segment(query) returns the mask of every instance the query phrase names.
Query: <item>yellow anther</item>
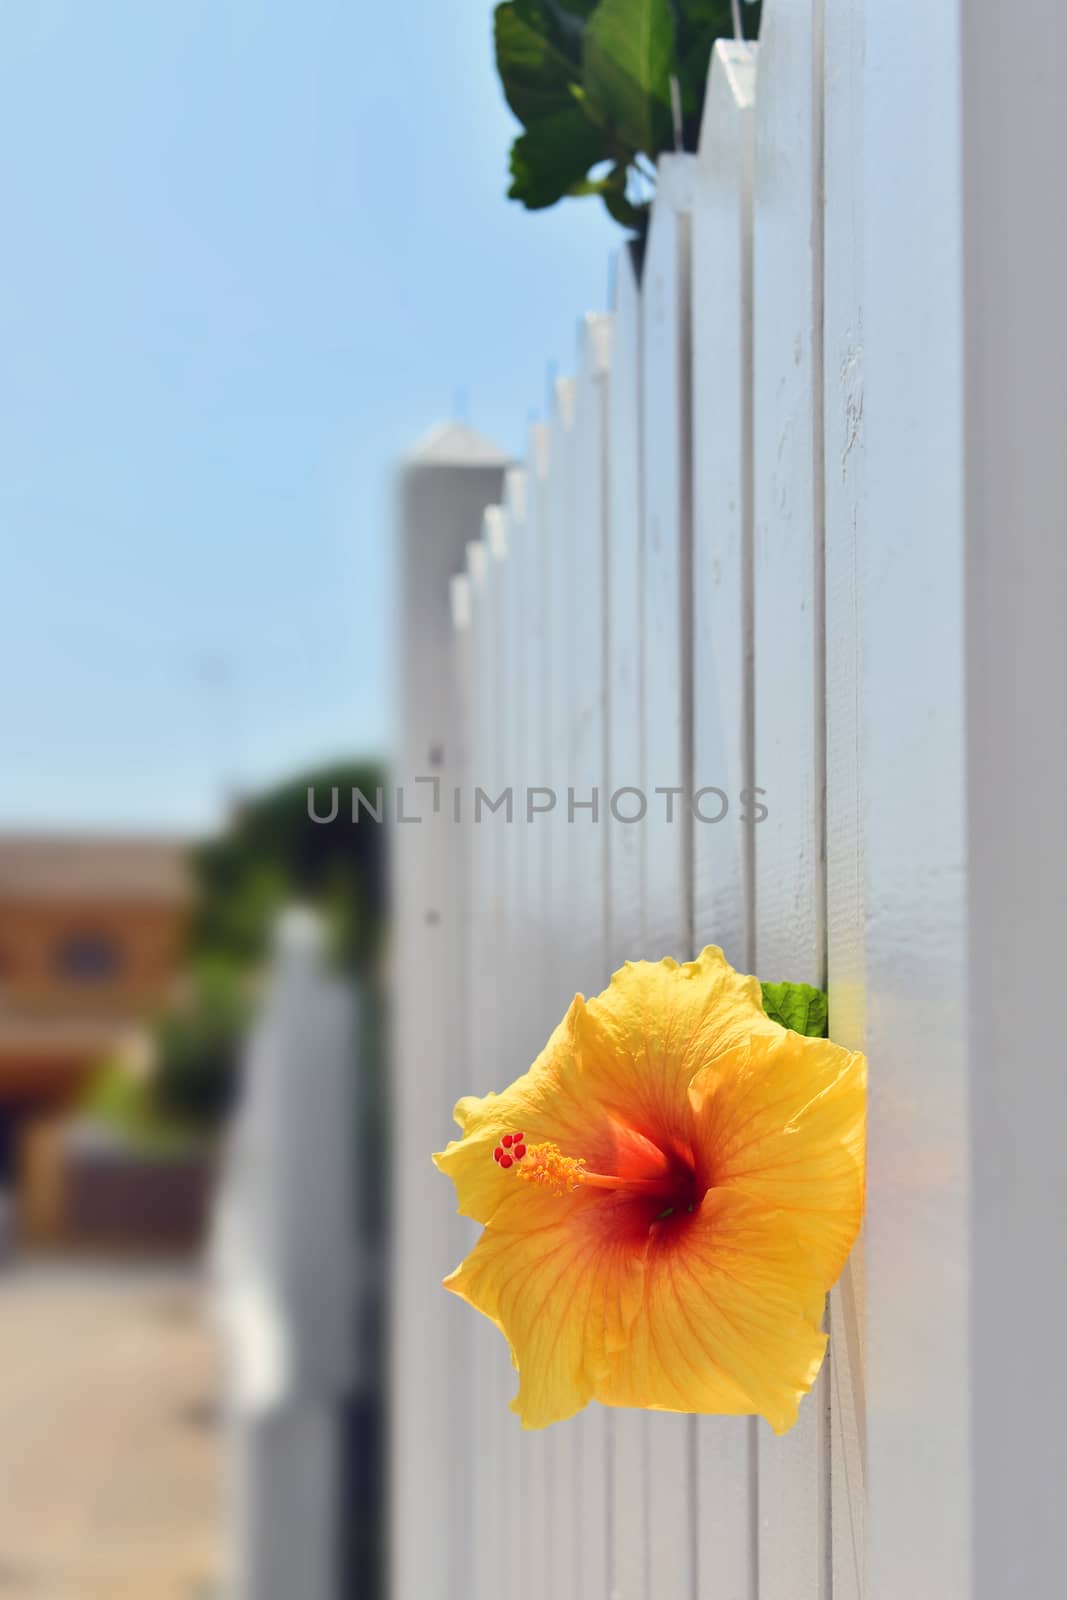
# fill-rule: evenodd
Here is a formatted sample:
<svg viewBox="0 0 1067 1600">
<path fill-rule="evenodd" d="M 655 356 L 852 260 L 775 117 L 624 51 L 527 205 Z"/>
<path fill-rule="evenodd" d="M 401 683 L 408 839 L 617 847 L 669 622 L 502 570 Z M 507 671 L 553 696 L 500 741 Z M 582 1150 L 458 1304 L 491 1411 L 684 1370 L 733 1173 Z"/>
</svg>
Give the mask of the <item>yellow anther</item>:
<svg viewBox="0 0 1067 1600">
<path fill-rule="evenodd" d="M 565 1157 L 554 1143 L 527 1145 L 525 1157 L 513 1169 L 520 1179 L 551 1190 L 555 1195 L 563 1195 L 574 1191 L 586 1181 L 586 1161 L 582 1158 Z"/>
</svg>

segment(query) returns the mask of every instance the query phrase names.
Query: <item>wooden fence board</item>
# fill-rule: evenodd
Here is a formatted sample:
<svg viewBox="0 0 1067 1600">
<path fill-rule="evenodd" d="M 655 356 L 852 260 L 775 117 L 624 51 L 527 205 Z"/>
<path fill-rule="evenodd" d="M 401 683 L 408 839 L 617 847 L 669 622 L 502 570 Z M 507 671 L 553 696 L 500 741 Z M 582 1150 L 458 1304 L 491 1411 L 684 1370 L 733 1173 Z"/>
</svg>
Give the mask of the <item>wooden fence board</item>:
<svg viewBox="0 0 1067 1600">
<path fill-rule="evenodd" d="M 899 5 L 866 7 L 863 133 L 865 171 L 893 178 L 866 184 L 864 198 L 864 520 L 861 556 L 866 1022 L 871 1067 L 866 1262 L 870 1600 L 974 1594 L 971 1542 L 968 1123 L 970 1110 L 966 1045 L 972 986 L 966 926 L 967 862 L 963 727 L 964 692 L 962 414 L 959 14 L 956 7 L 926 9 L 904 0 Z"/>
<path fill-rule="evenodd" d="M 757 970 L 762 978 L 825 982 L 823 549 L 821 283 L 821 6 L 806 0 L 773 0 L 762 13 L 755 133 L 754 208 L 754 442 L 755 780 L 766 791 L 767 817 L 756 829 Z M 829 1497 L 828 1388 L 825 1369 L 791 1433 L 779 1439 L 759 1424 L 759 1600 L 829 1600 Z"/>
<path fill-rule="evenodd" d="M 712 62 L 695 190 L 692 231 L 693 443 L 693 790 L 721 789 L 729 808 L 719 823 L 694 820 L 694 945 L 718 944 L 740 970 L 751 970 L 753 959 L 753 825 L 742 820 L 748 805 L 741 793 L 752 786 L 752 389 L 751 198 L 755 49 L 719 42 Z M 755 1584 L 756 1436 L 752 1419 L 701 1418 L 697 1426 L 697 1594 L 704 1600 L 750 1600 Z M 699 805 L 704 817 L 718 816 L 723 800 L 711 793 Z"/>
<path fill-rule="evenodd" d="M 574 992 L 573 887 L 570 877 L 570 832 L 565 816 L 571 727 L 573 631 L 575 604 L 573 577 L 574 510 L 574 379 L 558 379 L 554 390 L 555 408 L 550 427 L 548 483 L 546 651 L 544 689 L 548 711 L 548 760 L 543 782 L 556 796 L 552 809 L 531 826 L 545 831 L 548 862 L 547 905 L 540 932 L 547 951 L 546 1023 L 542 1043 L 564 1014 Z M 569 1419 L 547 1430 L 544 1446 L 547 1466 L 549 1539 L 547 1556 L 549 1593 L 564 1600 L 578 1600 L 576 1591 L 582 1487 L 578 1475 L 578 1419 Z"/>
<path fill-rule="evenodd" d="M 500 1333 L 483 1318 L 473 1317 L 471 1334 L 474 1383 L 473 1428 L 475 1447 L 473 1467 L 475 1537 L 472 1558 L 472 1587 L 475 1595 L 490 1594 L 497 1585 L 506 1555 L 510 1511 L 504 1433 L 507 1402 L 514 1390 L 513 1373 Z M 476 823 L 472 815 L 471 879 L 472 935 L 469 987 L 472 1091 L 484 1095 L 496 1086 L 495 1061 L 498 1002 L 491 979 L 497 933 L 496 914 L 495 838 L 488 822 Z M 484 535 L 468 549 L 468 564 L 471 592 L 471 690 L 472 719 L 471 760 L 472 786 L 491 787 L 495 768 L 495 664 L 493 615 L 488 604 L 490 551 Z"/>
<path fill-rule="evenodd" d="M 683 961 L 692 955 L 692 816 L 687 803 L 692 781 L 692 576 L 690 292 L 690 228 L 695 160 L 689 155 L 660 158 L 659 181 L 646 252 L 642 288 L 642 496 L 644 535 L 641 567 L 643 600 L 643 791 L 648 810 L 641 827 L 644 853 L 642 955 L 653 960 L 669 955 Z M 693 1592 L 695 1569 L 695 1424 L 692 1418 L 654 1413 L 647 1419 L 649 1566 L 653 1595 L 688 1596 Z"/>
<path fill-rule="evenodd" d="M 417 1593 L 446 1574 L 461 1572 L 469 1559 L 472 1516 L 469 1482 L 449 1482 L 449 1441 L 469 1415 L 469 1319 L 463 1306 L 440 1289 L 440 1279 L 461 1258 L 472 1231 L 455 1213 L 446 1185 L 425 1158 L 450 1137 L 460 1066 L 469 1056 L 465 997 L 468 875 L 464 848 L 427 805 L 429 786 L 414 784 L 416 776 L 438 776 L 443 786 L 456 783 L 463 769 L 460 697 L 452 660 L 453 630 L 448 588 L 487 503 L 499 497 L 504 465 L 492 468 L 461 455 L 444 466 L 417 458 L 406 465 L 401 485 L 400 574 L 403 615 L 399 664 L 403 715 L 398 771 L 411 814 L 427 812 L 427 822 L 394 828 L 392 879 L 396 925 L 396 975 L 420 973 L 419 995 L 394 1008 L 392 1117 L 401 1134 L 393 1147 L 391 1309 L 394 1375 L 390 1412 L 390 1517 L 393 1576 L 402 1589 Z M 341 791 L 337 800 L 342 821 L 350 819 L 351 796 Z M 410 1541 L 404 1531 L 415 1523 L 426 1530 L 425 1541 Z M 382 797 L 391 815 L 396 792 L 388 787 Z M 358 826 L 375 826 L 364 813 Z"/>
<path fill-rule="evenodd" d="M 517 564 L 514 572 L 516 632 L 512 642 L 517 664 L 516 726 L 512 775 L 516 794 L 516 820 L 511 830 L 519 896 L 516 951 L 521 979 L 511 997 L 518 1031 L 516 1072 L 529 1065 L 549 1035 L 547 953 L 542 933 L 548 895 L 546 837 L 542 829 L 526 823 L 521 799 L 527 786 L 544 784 L 547 758 L 548 704 L 544 688 L 547 666 L 545 622 L 548 569 L 548 428 L 542 423 L 531 428 L 525 488 L 524 525 L 516 540 Z M 553 1532 L 549 1518 L 547 1436 L 541 1431 L 522 1435 L 520 1468 L 524 1515 L 521 1572 L 522 1600 L 549 1600 L 549 1553 Z"/>
<path fill-rule="evenodd" d="M 862 621 L 860 607 L 864 443 L 862 273 L 863 128 L 862 124 L 863 0 L 826 0 L 824 39 L 824 418 L 826 637 L 827 962 L 831 1036 L 842 1045 L 865 1050 L 865 939 L 860 685 L 862 673 Z M 866 1415 L 863 1370 L 863 1292 L 862 1245 L 859 1241 L 830 1300 L 831 1529 L 834 1600 L 862 1600 L 865 1584 L 866 1542 L 865 1449 Z"/>
<path fill-rule="evenodd" d="M 607 688 L 608 694 L 607 811 L 609 965 L 615 970 L 639 950 L 643 931 L 641 902 L 642 854 L 641 828 L 618 821 L 611 811 L 611 797 L 619 788 L 639 786 L 642 781 L 642 685 L 641 348 L 640 298 L 631 256 L 624 249 L 618 260 L 615 290 L 612 360 L 609 389 L 607 488 L 611 554 L 607 577 Z M 648 1533 L 645 1444 L 648 1419 L 640 1412 L 618 1411 L 614 1419 L 613 1475 L 611 1489 L 611 1600 L 648 1600 Z"/>
<path fill-rule="evenodd" d="M 568 817 L 566 828 L 569 856 L 571 942 L 573 957 L 570 985 L 588 995 L 598 993 L 608 982 L 606 879 L 606 835 L 603 818 L 606 765 L 606 595 L 605 566 L 607 557 L 606 436 L 611 318 L 591 315 L 583 323 L 574 417 L 574 509 L 572 570 L 570 735 L 566 785 L 578 803 Z M 611 1412 L 592 1404 L 577 1421 L 577 1465 L 581 1489 L 576 1594 L 608 1596 L 609 1494 L 613 1432 Z M 596 814 L 585 807 L 596 793 Z"/>
<path fill-rule="evenodd" d="M 515 594 L 511 571 L 521 527 L 523 484 L 521 473 L 508 473 L 504 503 L 486 513 L 486 540 L 489 558 L 485 601 L 492 625 L 489 668 L 493 677 L 493 752 L 483 777 L 495 804 L 512 784 L 515 744 L 516 662 L 513 643 L 517 619 L 512 610 Z M 517 1058 L 516 1022 L 512 1008 L 503 1002 L 513 988 L 518 927 L 517 894 L 517 865 L 512 847 L 514 825 L 505 806 L 490 813 L 479 826 L 488 833 L 494 891 L 493 948 L 488 952 L 484 983 L 493 985 L 497 998 L 491 1067 L 494 1086 L 501 1089 L 521 1070 Z M 518 1384 L 509 1363 L 506 1389 L 499 1412 L 500 1452 L 500 1492 L 503 1505 L 503 1540 L 506 1551 L 520 1550 L 525 1539 L 522 1460 L 523 1438 L 519 1421 L 507 1406 Z M 497 1594 L 522 1600 L 522 1574 L 518 1562 L 506 1560 L 497 1577 Z"/>
</svg>

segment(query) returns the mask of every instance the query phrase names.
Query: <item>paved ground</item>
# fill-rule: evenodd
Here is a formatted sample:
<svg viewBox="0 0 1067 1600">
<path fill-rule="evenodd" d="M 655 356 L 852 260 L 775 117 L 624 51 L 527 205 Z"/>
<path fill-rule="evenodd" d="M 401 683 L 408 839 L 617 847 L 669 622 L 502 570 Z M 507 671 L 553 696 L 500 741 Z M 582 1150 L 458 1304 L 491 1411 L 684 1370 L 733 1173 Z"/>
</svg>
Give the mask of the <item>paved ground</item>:
<svg viewBox="0 0 1067 1600">
<path fill-rule="evenodd" d="M 221 1473 L 215 1350 L 196 1276 L 180 1269 L 47 1264 L 0 1265 L 0 1596 L 5 1600 L 207 1600 L 220 1592 Z"/>
</svg>

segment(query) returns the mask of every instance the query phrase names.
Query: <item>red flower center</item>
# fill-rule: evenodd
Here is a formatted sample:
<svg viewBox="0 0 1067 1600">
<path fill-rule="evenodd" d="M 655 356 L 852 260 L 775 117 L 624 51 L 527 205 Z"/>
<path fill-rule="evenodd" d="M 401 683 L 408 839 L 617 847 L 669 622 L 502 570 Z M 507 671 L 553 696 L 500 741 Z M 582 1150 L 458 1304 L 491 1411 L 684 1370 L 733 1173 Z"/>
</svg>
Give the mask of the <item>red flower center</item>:
<svg viewBox="0 0 1067 1600">
<path fill-rule="evenodd" d="M 554 1143 L 538 1143 L 527 1146 L 524 1133 L 518 1130 L 503 1135 L 493 1151 L 493 1159 L 503 1170 L 516 1169 L 518 1177 L 562 1195 L 583 1186 L 607 1192 L 637 1208 L 633 1220 L 648 1228 L 677 1219 L 675 1226 L 695 1211 L 707 1188 L 689 1151 L 665 1150 L 634 1130 L 618 1130 L 613 1173 L 591 1170 L 584 1158 L 566 1157 Z"/>
</svg>

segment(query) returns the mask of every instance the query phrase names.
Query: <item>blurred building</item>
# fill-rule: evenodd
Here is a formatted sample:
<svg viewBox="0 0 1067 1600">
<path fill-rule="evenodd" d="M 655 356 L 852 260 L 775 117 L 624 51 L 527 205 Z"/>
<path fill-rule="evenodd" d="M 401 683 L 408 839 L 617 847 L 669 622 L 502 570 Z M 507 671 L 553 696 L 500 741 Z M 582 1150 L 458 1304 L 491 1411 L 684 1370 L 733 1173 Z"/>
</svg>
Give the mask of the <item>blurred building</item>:
<svg viewBox="0 0 1067 1600">
<path fill-rule="evenodd" d="M 17 1186 L 29 1231 L 48 1233 L 46 1172 L 62 1117 L 82 1098 L 92 1071 L 104 1062 L 125 1056 L 133 1065 L 147 1053 L 146 1021 L 174 994 L 184 949 L 192 896 L 185 843 L 171 839 L 107 836 L 0 835 L 0 1188 Z"/>
</svg>

